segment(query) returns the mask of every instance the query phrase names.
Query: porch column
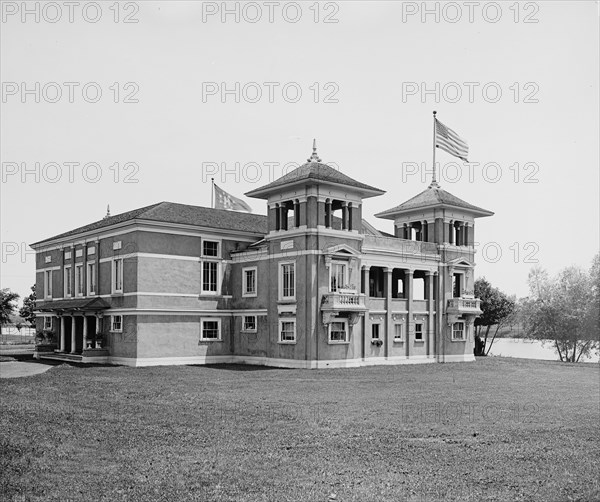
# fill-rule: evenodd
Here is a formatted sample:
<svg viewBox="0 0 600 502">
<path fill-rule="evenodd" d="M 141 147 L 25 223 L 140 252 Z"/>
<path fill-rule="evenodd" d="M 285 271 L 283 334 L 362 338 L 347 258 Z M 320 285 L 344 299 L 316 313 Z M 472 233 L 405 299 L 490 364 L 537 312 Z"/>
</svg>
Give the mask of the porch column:
<svg viewBox="0 0 600 502">
<path fill-rule="evenodd" d="M 463 246 L 468 246 L 469 244 L 469 238 L 468 233 L 469 235 L 469 228 L 468 224 L 465 224 L 464 227 Z"/>
<path fill-rule="evenodd" d="M 96 314 L 96 319 L 95 348 L 102 348 L 102 345 L 100 340 L 102 331 L 101 323 L 103 318 L 102 314 Z"/>
<path fill-rule="evenodd" d="M 454 222 L 451 220 L 449 224 L 449 244 L 454 244 Z"/>
<path fill-rule="evenodd" d="M 369 274 L 370 268 L 366 266 L 363 265 L 361 271 L 362 271 L 361 292 L 362 293 L 368 298 L 369 294 Z"/>
<path fill-rule="evenodd" d="M 83 320 L 83 327 L 82 348 L 82 353 L 87 347 L 87 339 L 88 321 L 87 317 L 84 313 Z"/>
<path fill-rule="evenodd" d="M 59 350 L 60 352 L 64 352 L 66 348 L 66 327 L 65 316 L 63 315 L 61 316 L 60 317 L 60 337 Z"/>
<path fill-rule="evenodd" d="M 429 314 L 428 319 L 428 332 L 426 340 L 426 352 L 427 356 L 431 356 L 431 351 L 432 339 L 434 328 L 434 312 L 435 308 L 434 299 L 434 274 L 431 270 L 426 272 L 427 282 L 427 288 L 428 310 Z"/>
<path fill-rule="evenodd" d="M 348 211 L 347 204 L 346 202 L 342 202 L 342 224 L 341 228 L 342 230 L 346 230 L 347 228 L 347 213 Z"/>
<path fill-rule="evenodd" d="M 389 357 L 390 337 L 393 336 L 392 323 L 392 277 L 393 269 L 389 268 L 384 268 L 384 285 L 386 293 L 386 314 L 384 355 L 386 358 Z"/>
<path fill-rule="evenodd" d="M 71 315 L 71 354 L 77 353 L 76 352 L 76 320 L 74 315 Z"/>
<path fill-rule="evenodd" d="M 405 356 L 409 358 L 410 352 L 410 343 L 412 339 L 411 335 L 413 331 L 414 322 L 413 317 L 413 278 L 414 270 L 406 270 L 405 275 L 405 285 L 406 289 L 407 309 L 408 312 L 407 317 L 406 329 L 405 352 Z"/>
</svg>

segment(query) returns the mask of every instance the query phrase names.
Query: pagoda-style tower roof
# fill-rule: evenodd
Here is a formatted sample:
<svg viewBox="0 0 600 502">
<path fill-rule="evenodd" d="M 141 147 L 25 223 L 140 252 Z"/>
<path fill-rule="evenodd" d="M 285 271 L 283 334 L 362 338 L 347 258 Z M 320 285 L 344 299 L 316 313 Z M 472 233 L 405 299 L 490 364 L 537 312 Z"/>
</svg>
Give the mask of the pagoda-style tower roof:
<svg viewBox="0 0 600 502">
<path fill-rule="evenodd" d="M 327 165 L 322 163 L 316 152 L 316 145 L 314 142 L 313 147 L 313 153 L 306 163 L 276 180 L 264 186 L 248 192 L 244 195 L 250 197 L 266 199 L 272 194 L 278 192 L 284 187 L 288 188 L 295 185 L 304 185 L 311 181 L 317 182 L 321 184 L 337 186 L 350 187 L 363 198 L 367 198 L 384 194 L 384 191 L 358 181 Z"/>
<path fill-rule="evenodd" d="M 433 183 L 428 188 L 414 197 L 395 207 L 379 213 L 375 215 L 376 217 L 394 220 L 398 215 L 416 210 L 439 208 L 460 209 L 470 213 L 475 217 L 480 217 L 491 216 L 495 213 L 473 205 L 455 196 L 439 187 L 439 185 Z"/>
</svg>

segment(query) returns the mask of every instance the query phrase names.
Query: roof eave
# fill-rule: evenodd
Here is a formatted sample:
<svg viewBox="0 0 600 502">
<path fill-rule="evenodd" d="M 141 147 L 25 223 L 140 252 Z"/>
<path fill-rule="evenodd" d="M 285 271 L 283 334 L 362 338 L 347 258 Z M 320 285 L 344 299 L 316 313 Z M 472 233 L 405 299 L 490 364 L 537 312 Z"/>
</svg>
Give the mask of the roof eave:
<svg viewBox="0 0 600 502">
<path fill-rule="evenodd" d="M 271 187 L 268 185 L 264 187 L 253 190 L 244 194 L 245 196 L 254 198 L 267 199 L 270 194 L 281 190 L 282 189 L 292 187 L 299 185 L 313 184 L 327 185 L 349 189 L 361 194 L 362 198 L 369 198 L 385 194 L 386 191 L 375 188 L 357 187 L 347 184 L 312 178 L 302 178 L 302 179 L 288 183 Z"/>
<path fill-rule="evenodd" d="M 443 203 L 428 205 L 421 206 L 417 206 L 409 208 L 400 208 L 388 210 L 374 215 L 376 217 L 384 219 L 394 220 L 396 216 L 407 213 L 427 209 L 438 208 L 443 209 L 447 208 L 451 209 L 455 209 L 471 213 L 477 217 L 485 217 L 492 216 L 496 213 L 480 208 L 467 208 L 455 205 Z"/>
</svg>

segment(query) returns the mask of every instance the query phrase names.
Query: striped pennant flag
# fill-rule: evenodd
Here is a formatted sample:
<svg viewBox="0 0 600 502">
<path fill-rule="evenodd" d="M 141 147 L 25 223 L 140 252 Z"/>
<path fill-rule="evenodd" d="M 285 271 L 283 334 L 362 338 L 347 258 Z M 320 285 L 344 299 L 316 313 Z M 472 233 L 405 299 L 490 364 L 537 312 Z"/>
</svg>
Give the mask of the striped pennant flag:
<svg viewBox="0 0 600 502">
<path fill-rule="evenodd" d="M 436 147 L 441 149 L 454 156 L 459 158 L 467 163 L 468 151 L 468 147 L 467 142 L 451 129 L 443 124 L 439 120 L 435 119 L 436 133 Z"/>
</svg>

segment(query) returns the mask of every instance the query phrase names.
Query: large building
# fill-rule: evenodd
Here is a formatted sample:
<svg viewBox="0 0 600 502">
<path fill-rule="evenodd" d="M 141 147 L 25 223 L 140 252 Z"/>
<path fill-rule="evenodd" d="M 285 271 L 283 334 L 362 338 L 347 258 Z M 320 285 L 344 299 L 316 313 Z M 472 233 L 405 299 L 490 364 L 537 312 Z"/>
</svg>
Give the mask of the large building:
<svg viewBox="0 0 600 502">
<path fill-rule="evenodd" d="M 426 190 L 402 204 L 376 215 L 394 222 L 394 235 L 379 231 L 362 219 L 364 201 L 385 191 L 357 181 L 320 162 L 315 149 L 307 163 L 279 179 L 245 195 L 266 200 L 268 215 L 264 216 L 164 202 L 114 216 L 33 244 L 36 254 L 38 329 L 53 335 L 55 345 L 39 345 L 36 357 L 137 366 L 187 364 L 242 363 L 295 368 L 326 368 L 386 364 L 473 361 L 473 320 L 481 313 L 478 299 L 474 298 L 474 219 L 494 214 L 451 195 L 433 182 Z"/>
</svg>

